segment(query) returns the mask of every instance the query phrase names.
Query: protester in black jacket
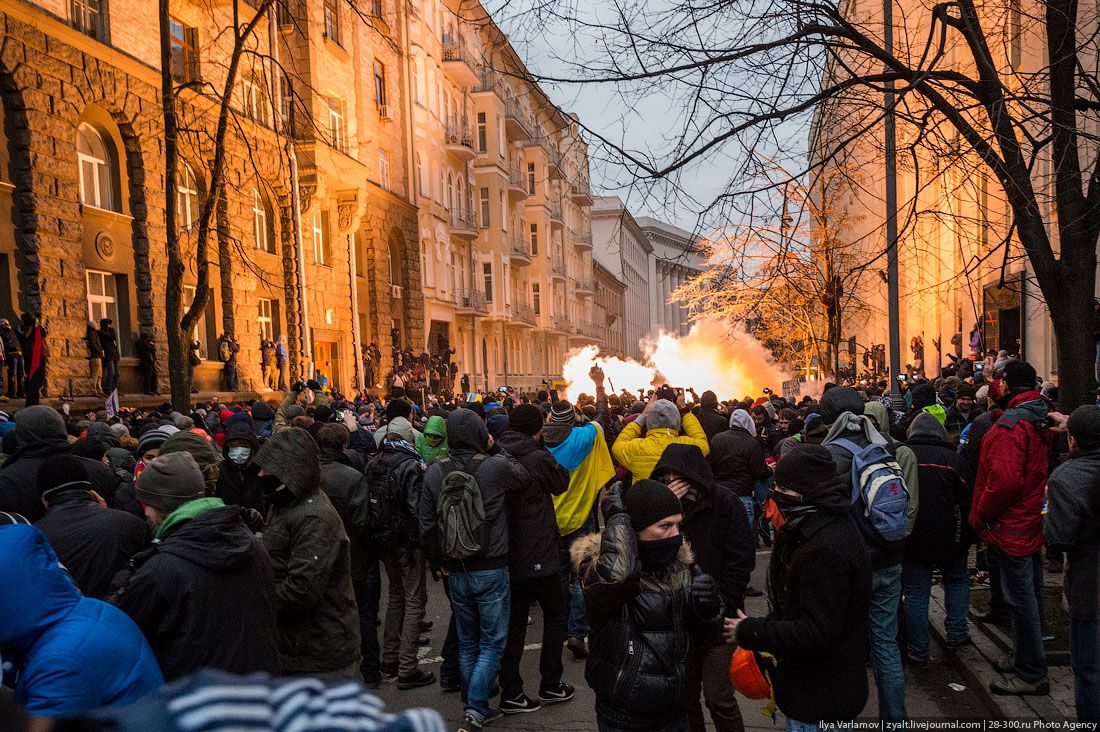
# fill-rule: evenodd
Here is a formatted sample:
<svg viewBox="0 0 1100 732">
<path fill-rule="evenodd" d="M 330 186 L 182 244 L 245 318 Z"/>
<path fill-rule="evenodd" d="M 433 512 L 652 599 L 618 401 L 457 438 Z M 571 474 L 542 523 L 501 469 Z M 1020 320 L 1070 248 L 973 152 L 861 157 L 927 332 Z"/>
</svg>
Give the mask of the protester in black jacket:
<svg viewBox="0 0 1100 732">
<path fill-rule="evenodd" d="M 652 474 L 653 479 L 667 484 L 680 500 L 684 518 L 681 528 L 694 553 L 699 567 L 716 581 L 726 617 L 736 617 L 737 611 L 743 609 L 745 592 L 755 563 L 755 538 L 742 505 L 732 493 L 716 486 L 708 463 L 696 445 L 670 444 L 666 448 Z M 704 732 L 706 727 L 699 697 L 702 692 L 717 732 L 740 732 L 744 727 L 735 692 L 730 679 L 729 670 L 734 648 L 715 639 L 693 645 L 689 673 L 688 717 L 692 732 Z"/>
<path fill-rule="evenodd" d="M 599 730 L 645 730 L 649 732 L 679 732 L 687 727 L 688 675 L 691 645 L 717 636 L 722 603 L 713 579 L 697 570 L 695 559 L 678 528 L 682 518 L 680 502 L 667 486 L 647 478 L 632 485 L 623 497 L 621 482 L 605 490 L 601 505 L 607 525 L 602 533 L 580 538 L 571 546 L 571 557 L 582 582 L 591 630 L 591 649 L 585 671 L 586 681 L 595 692 L 595 710 Z"/>
<path fill-rule="evenodd" d="M 777 533 L 769 568 L 769 615 L 764 618 L 745 618 L 743 614 L 726 621 L 726 642 L 735 642 L 742 648 L 774 654 L 777 664 L 770 674 L 778 707 L 790 720 L 811 724 L 853 719 L 862 711 L 868 696 L 867 672 L 865 668 L 871 588 L 871 568 L 863 538 L 851 515 L 850 487 L 846 476 L 834 477 L 835 469 L 830 452 L 819 445 L 797 446 L 778 462 L 771 498 L 780 510 L 783 522 Z"/>
<path fill-rule="evenodd" d="M 34 523 L 43 532 L 76 585 L 85 596 L 103 600 L 109 596 L 111 579 L 129 563 L 131 557 L 144 548 L 150 539 L 146 521 L 123 511 L 107 508 L 103 499 L 94 492 L 82 459 L 71 455 L 59 455 L 44 463 L 38 472 L 37 488 L 47 507 L 45 515 Z"/>
<path fill-rule="evenodd" d="M 257 510 L 262 514 L 266 513 L 267 503 L 264 499 L 262 484 L 259 476 L 260 468 L 252 461 L 259 448 L 259 442 L 254 430 L 254 423 L 248 415 L 241 413 L 229 418 L 225 425 L 225 437 L 222 449 L 224 458 L 220 466 L 215 495 L 229 505 L 236 505 Z"/>
<path fill-rule="evenodd" d="M 105 318 L 100 321 L 99 339 L 103 353 L 103 373 L 104 382 L 103 389 L 108 395 L 118 387 L 119 367 L 120 354 L 119 345 L 114 328 L 112 327 L 113 321 L 109 318 Z"/>
<path fill-rule="evenodd" d="M 511 602 L 508 634 L 500 671 L 501 709 L 504 713 L 519 713 L 537 710 L 541 703 L 563 702 L 573 696 L 573 686 L 562 682 L 562 649 L 567 637 L 567 620 L 569 608 L 561 588 L 562 565 L 558 530 L 552 496 L 564 493 L 569 485 L 569 474 L 537 440 L 543 427 L 543 412 L 535 405 L 521 404 L 513 409 L 509 419 L 512 428 L 499 435 L 497 444 L 523 466 L 531 476 L 522 488 L 505 495 L 505 511 L 509 528 L 509 563 Z M 540 665 L 541 680 L 537 701 L 531 700 L 524 692 L 519 667 L 525 641 L 529 608 L 533 601 L 538 601 L 543 613 L 543 631 Z"/>
<path fill-rule="evenodd" d="M 709 441 L 713 440 L 715 436 L 727 430 L 729 426 L 728 416 L 718 411 L 718 401 L 715 392 L 707 390 L 700 396 L 700 405 L 691 411 L 698 419 Z"/>
<path fill-rule="evenodd" d="M 197 463 L 187 451 L 159 456 L 145 466 L 135 489 L 156 532 L 153 546 L 132 559 L 132 571 L 119 578 L 118 591 L 111 600 L 134 620 L 152 647 L 166 680 L 176 679 L 204 668 L 215 668 L 238 674 L 279 671 L 279 655 L 272 562 L 260 538 L 244 523 L 241 506 L 226 506 L 218 497 L 205 498 L 205 481 Z"/>
<path fill-rule="evenodd" d="M 756 436 L 754 423 L 749 413 L 743 410 L 737 410 L 729 418 L 729 429 L 719 434 L 710 441 L 711 449 L 709 458 L 716 485 L 728 490 L 742 500 L 750 525 L 754 518 L 753 497 L 756 483 L 768 477 L 771 471 L 765 460 L 763 446 Z"/>
</svg>

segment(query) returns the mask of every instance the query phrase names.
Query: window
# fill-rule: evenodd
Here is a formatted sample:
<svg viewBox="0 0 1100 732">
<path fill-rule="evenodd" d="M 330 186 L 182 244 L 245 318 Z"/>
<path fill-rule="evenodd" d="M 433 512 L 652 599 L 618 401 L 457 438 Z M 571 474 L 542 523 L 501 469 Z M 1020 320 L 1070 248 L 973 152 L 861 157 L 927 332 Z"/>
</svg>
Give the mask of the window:
<svg viewBox="0 0 1100 732">
<path fill-rule="evenodd" d="M 532 285 L 532 301 L 534 312 L 536 316 L 541 314 L 540 299 L 540 286 L 537 282 Z"/>
<path fill-rule="evenodd" d="M 191 341 L 197 341 L 200 345 L 198 354 L 201 359 L 205 360 L 207 356 L 206 318 L 205 313 L 197 319 L 195 326 L 191 334 Z M 196 294 L 196 286 L 183 285 L 183 301 L 181 315 L 187 312 L 194 302 Z"/>
<path fill-rule="evenodd" d="M 376 104 L 381 107 L 387 105 L 386 88 L 385 66 L 379 61 L 375 59 L 374 64 L 374 74 L 376 98 Z"/>
<path fill-rule="evenodd" d="M 477 113 L 477 136 L 478 146 L 477 150 L 479 153 L 483 153 L 487 152 L 487 134 L 486 113 Z"/>
<path fill-rule="evenodd" d="M 111 154 L 99 132 L 88 124 L 81 124 L 78 129 L 78 143 L 77 148 L 80 179 L 81 202 L 85 205 L 93 206 L 102 209 L 117 210 L 114 204 L 112 173 L 114 168 Z"/>
<path fill-rule="evenodd" d="M 538 255 L 538 225 L 534 223 L 530 225 L 530 242 L 532 255 Z"/>
<path fill-rule="evenodd" d="M 177 191 L 176 206 L 177 226 L 182 231 L 189 231 L 195 223 L 198 212 L 198 193 L 195 178 L 190 166 L 184 163 L 180 168 L 177 174 Z"/>
<path fill-rule="evenodd" d="M 390 179 L 390 163 L 388 153 L 384 150 L 379 149 L 379 182 L 382 188 L 386 190 L 391 190 Z"/>
<path fill-rule="evenodd" d="M 497 119 L 498 125 L 497 135 L 498 147 L 498 155 L 502 158 L 507 158 L 506 149 L 505 124 L 504 119 L 501 117 Z"/>
<path fill-rule="evenodd" d="M 324 37 L 329 39 L 338 44 L 341 44 L 339 9 L 339 0 L 324 0 L 324 7 L 323 11 L 324 23 Z"/>
<path fill-rule="evenodd" d="M 70 20 L 73 27 L 79 31 L 95 39 L 100 40 L 100 0 L 70 0 Z"/>
<path fill-rule="evenodd" d="M 371 0 L 371 14 L 376 17 L 382 17 L 382 0 Z"/>
<path fill-rule="evenodd" d="M 117 330 L 120 326 L 118 319 L 116 282 L 114 274 L 88 269 L 86 273 L 88 308 L 88 320 L 98 322 L 105 318 L 112 319 Z"/>
<path fill-rule="evenodd" d="M 278 0 L 277 5 L 277 21 L 281 26 L 292 25 L 294 21 L 290 6 L 291 0 Z"/>
<path fill-rule="evenodd" d="M 1019 70 L 1022 60 L 1022 21 L 1021 0 L 1009 0 L 1009 23 L 1010 45 L 1010 63 L 1013 69 Z"/>
<path fill-rule="evenodd" d="M 480 202 L 481 224 L 481 228 L 489 228 L 490 222 L 489 189 L 485 187 L 480 189 Z"/>
<path fill-rule="evenodd" d="M 174 81 L 180 84 L 199 81 L 196 35 L 196 29 L 185 26 L 174 18 L 169 19 L 171 37 L 170 41 L 171 51 L 172 76 Z"/>
<path fill-rule="evenodd" d="M 527 175 L 528 191 L 529 195 L 535 195 L 536 191 L 536 174 L 535 176 L 536 167 L 534 163 L 528 163 L 527 168 Z"/>
<path fill-rule="evenodd" d="M 261 340 L 267 340 L 274 341 L 273 312 L 272 299 L 259 298 L 258 303 L 258 321 L 260 330 Z"/>
<path fill-rule="evenodd" d="M 323 266 L 331 266 L 331 250 L 329 240 L 327 213 L 322 211 L 318 211 L 313 216 L 311 225 L 315 260 L 316 263 Z"/>
<path fill-rule="evenodd" d="M 275 254 L 275 246 L 274 239 L 269 228 L 266 204 L 263 197 L 257 189 L 253 189 L 253 198 L 252 209 L 255 249 Z"/>
<path fill-rule="evenodd" d="M 266 95 L 262 80 L 254 79 L 250 81 L 246 79 L 243 83 L 243 108 L 246 116 L 259 124 L 267 126 L 268 122 Z"/>
<path fill-rule="evenodd" d="M 452 210 L 454 207 L 454 180 L 453 176 L 449 171 L 447 179 L 447 185 L 445 206 L 448 210 Z"/>
<path fill-rule="evenodd" d="M 424 171 L 422 158 L 419 152 L 416 155 L 416 167 L 415 172 L 417 180 L 416 181 L 416 188 L 419 195 L 426 198 L 424 175 Z"/>
<path fill-rule="evenodd" d="M 330 97 L 328 101 L 329 113 L 329 127 L 332 147 L 344 153 L 347 147 L 347 134 L 344 113 L 344 104 L 341 99 L 334 97 Z"/>
<path fill-rule="evenodd" d="M 413 101 L 418 104 L 421 104 L 422 93 L 420 87 L 421 72 L 420 69 L 420 59 L 416 58 L 410 66 L 411 78 L 411 82 L 410 86 L 413 97 Z"/>
<path fill-rule="evenodd" d="M 493 289 L 492 266 L 492 262 L 485 262 L 483 265 L 483 272 L 486 303 L 493 303 Z"/>
<path fill-rule="evenodd" d="M 500 209 L 502 213 L 501 220 L 502 230 L 506 233 L 508 230 L 508 225 L 506 212 L 507 212 L 505 201 L 505 196 L 504 192 L 499 192 L 499 199 Z"/>
</svg>

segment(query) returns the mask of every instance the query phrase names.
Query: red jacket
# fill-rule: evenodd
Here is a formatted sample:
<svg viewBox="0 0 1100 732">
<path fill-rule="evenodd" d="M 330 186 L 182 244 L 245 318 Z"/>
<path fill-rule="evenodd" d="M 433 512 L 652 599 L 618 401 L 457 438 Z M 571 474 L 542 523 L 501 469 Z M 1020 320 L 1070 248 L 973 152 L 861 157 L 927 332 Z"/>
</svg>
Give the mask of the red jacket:
<svg viewBox="0 0 1100 732">
<path fill-rule="evenodd" d="M 1039 432 L 1030 421 L 1020 420 L 1008 427 L 999 420 L 982 439 L 979 467 L 969 519 L 978 536 L 1011 556 L 1028 556 L 1040 550 L 1044 544 L 1042 511 L 1048 472 L 1048 452 L 1055 438 L 1049 431 Z M 1014 397 L 1009 404 L 1009 409 L 1042 396 L 1033 390 Z"/>
</svg>

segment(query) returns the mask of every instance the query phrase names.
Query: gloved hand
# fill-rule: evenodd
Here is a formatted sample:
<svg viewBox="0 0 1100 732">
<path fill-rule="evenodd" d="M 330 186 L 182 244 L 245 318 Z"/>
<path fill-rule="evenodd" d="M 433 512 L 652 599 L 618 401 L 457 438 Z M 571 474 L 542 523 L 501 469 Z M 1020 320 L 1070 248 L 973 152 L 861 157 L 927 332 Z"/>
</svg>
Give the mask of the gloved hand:
<svg viewBox="0 0 1100 732">
<path fill-rule="evenodd" d="M 602 490 L 600 501 L 600 507 L 606 521 L 616 514 L 625 512 L 625 508 L 623 504 L 622 487 L 622 481 L 611 484 Z"/>
<path fill-rule="evenodd" d="M 698 573 L 693 578 L 689 589 L 689 593 L 698 614 L 702 619 L 708 620 L 717 616 L 721 610 L 721 599 L 718 593 L 716 583 L 709 575 Z"/>
<path fill-rule="evenodd" d="M 242 513 L 242 519 L 252 533 L 257 534 L 261 533 L 265 525 L 265 520 L 260 512 L 253 508 L 247 508 Z"/>
</svg>

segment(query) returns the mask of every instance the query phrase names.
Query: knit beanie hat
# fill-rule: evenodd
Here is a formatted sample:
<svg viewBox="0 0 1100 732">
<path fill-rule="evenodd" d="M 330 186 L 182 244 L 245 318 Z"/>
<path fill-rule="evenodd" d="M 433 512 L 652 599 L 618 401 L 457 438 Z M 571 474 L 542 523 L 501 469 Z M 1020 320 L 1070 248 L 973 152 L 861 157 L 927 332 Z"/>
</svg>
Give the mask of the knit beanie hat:
<svg viewBox="0 0 1100 732">
<path fill-rule="evenodd" d="M 55 409 L 44 405 L 35 405 L 19 410 L 15 416 L 15 434 L 20 446 L 29 445 L 52 439 L 65 439 L 67 435 L 64 419 Z"/>
<path fill-rule="evenodd" d="M 559 400 L 552 405 L 551 412 L 551 417 L 550 422 L 555 423 L 568 424 L 573 425 L 575 418 L 573 407 L 571 403 L 565 400 Z"/>
<path fill-rule="evenodd" d="M 524 435 L 533 436 L 539 432 L 543 425 L 543 416 L 541 410 L 536 406 L 532 404 L 520 404 L 512 410 L 510 417 L 510 421 L 512 429 Z"/>
<path fill-rule="evenodd" d="M 627 490 L 623 500 L 626 511 L 630 517 L 632 526 L 637 533 L 665 518 L 677 514 L 681 514 L 683 510 L 680 501 L 667 485 L 654 480 L 645 479 L 637 482 Z"/>
<path fill-rule="evenodd" d="M 963 398 L 969 398 L 973 399 L 976 398 L 976 390 L 974 386 L 967 382 L 962 382 L 956 389 L 956 394 L 955 392 L 956 399 Z"/>
<path fill-rule="evenodd" d="M 850 387 L 837 386 L 830 389 L 823 394 L 819 407 L 819 413 L 826 424 L 832 425 L 843 412 L 850 412 L 856 415 L 862 415 L 864 410 L 864 404 L 857 391 Z"/>
<path fill-rule="evenodd" d="M 1004 369 L 1004 380 L 1009 389 L 1034 389 L 1037 385 L 1037 374 L 1035 368 L 1026 362 L 1014 361 L 1007 364 Z"/>
<path fill-rule="evenodd" d="M 1067 425 L 1070 435 L 1076 438 L 1091 438 L 1100 437 L 1100 406 L 1090 405 L 1083 405 L 1074 410 L 1069 417 Z"/>
<path fill-rule="evenodd" d="M 138 456 L 142 455 L 147 451 L 151 449 L 158 448 L 168 439 L 169 434 L 161 428 L 151 429 L 140 436 L 138 444 Z"/>
<path fill-rule="evenodd" d="M 288 406 L 285 412 L 286 420 L 291 421 L 297 417 L 305 415 L 305 410 L 300 404 L 293 404 Z"/>
<path fill-rule="evenodd" d="M 220 464 L 223 458 L 221 454 L 212 443 L 197 433 L 189 432 L 178 432 L 170 436 L 161 447 L 158 457 L 162 457 L 167 454 L 186 452 L 192 457 L 197 464 L 201 472 Z"/>
<path fill-rule="evenodd" d="M 817 487 L 836 475 L 836 466 L 828 449 L 820 445 L 804 444 L 796 447 L 782 457 L 775 466 L 774 481 L 777 486 L 796 492 L 804 496 L 812 495 Z"/>
<path fill-rule="evenodd" d="M 171 512 L 188 502 L 205 497 L 205 485 L 202 473 L 196 460 L 188 452 L 174 452 L 159 456 L 145 466 L 135 486 L 136 498 L 143 504 L 164 511 Z"/>
<path fill-rule="evenodd" d="M 936 391 L 934 386 L 928 382 L 921 382 L 914 386 L 912 390 L 912 404 L 914 408 L 923 408 L 936 404 Z"/>
<path fill-rule="evenodd" d="M 42 498 L 48 501 L 54 496 L 67 491 L 92 491 L 92 486 L 90 482 L 82 459 L 72 455 L 61 454 L 43 462 L 37 474 L 37 488 Z"/>
</svg>

